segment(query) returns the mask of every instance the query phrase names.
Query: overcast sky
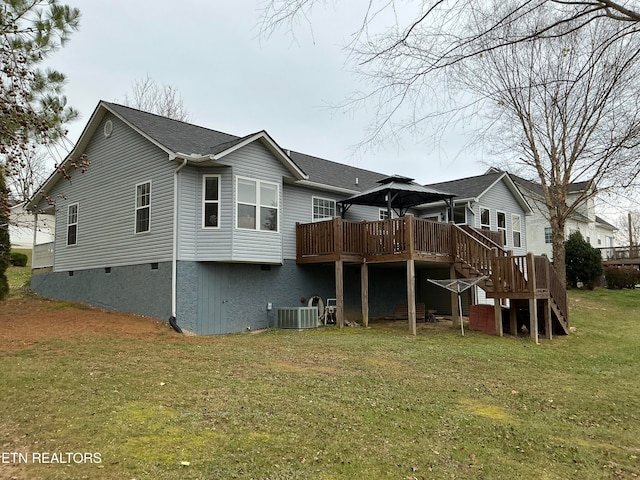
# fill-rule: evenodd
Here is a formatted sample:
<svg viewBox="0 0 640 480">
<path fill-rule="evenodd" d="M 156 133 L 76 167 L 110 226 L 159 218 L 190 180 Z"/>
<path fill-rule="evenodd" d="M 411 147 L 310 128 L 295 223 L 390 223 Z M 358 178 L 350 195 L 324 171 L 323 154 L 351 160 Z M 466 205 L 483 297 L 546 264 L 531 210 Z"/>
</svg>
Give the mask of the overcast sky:
<svg viewBox="0 0 640 480">
<path fill-rule="evenodd" d="M 240 136 L 264 129 L 284 148 L 384 173 L 410 176 L 425 184 L 483 173 L 487 167 L 474 153 L 465 148 L 464 132 L 459 130 L 437 145 L 428 131 L 418 139 L 408 137 L 383 149 L 354 153 L 353 146 L 362 140 L 374 111 L 344 113 L 328 106 L 342 102 L 351 92 L 366 89 L 345 65 L 345 55 L 341 47 L 357 24 L 362 7 L 342 1 L 342 10 L 318 10 L 313 17 L 313 31 L 303 25 L 294 39 L 287 31 L 278 31 L 268 39 L 258 38 L 261 0 L 170 1 L 112 0 L 105 2 L 93 0 L 64 0 L 82 11 L 81 31 L 74 33 L 67 45 L 52 56 L 47 63 L 67 76 L 66 94 L 70 105 L 80 111 L 81 119 L 70 125 L 70 139 L 75 142 L 99 100 L 122 102 L 133 81 L 150 77 L 159 83 L 174 86 L 181 94 L 192 123 Z"/>
</svg>

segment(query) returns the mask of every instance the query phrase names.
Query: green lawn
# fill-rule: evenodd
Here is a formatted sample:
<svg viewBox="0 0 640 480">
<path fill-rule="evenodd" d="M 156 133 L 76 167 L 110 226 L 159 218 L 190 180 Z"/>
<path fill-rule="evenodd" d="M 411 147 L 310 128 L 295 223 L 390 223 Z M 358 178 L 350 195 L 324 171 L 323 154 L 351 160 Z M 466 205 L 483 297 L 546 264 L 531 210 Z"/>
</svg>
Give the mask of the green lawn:
<svg viewBox="0 0 640 480">
<path fill-rule="evenodd" d="M 31 269 L 32 249 L 12 249 L 13 252 L 17 252 L 25 254 L 28 256 L 28 264 L 24 267 L 9 266 L 6 273 L 9 284 L 11 289 L 14 290 L 21 288 L 29 283 L 31 276 Z M 15 292 L 11 292 L 13 295 Z"/>
<path fill-rule="evenodd" d="M 342 329 L 332 328 L 301 332 L 283 331 L 204 338 L 167 335 L 154 340 L 97 335 L 68 340 L 52 339 L 9 353 L 0 340 L 0 442 L 3 452 L 99 452 L 101 464 L 0 464 L 0 478 L 57 479 L 437 479 L 636 479 L 640 474 L 640 291 L 570 292 L 573 335 L 534 345 L 527 339 L 501 338 L 470 332 L 462 338 L 456 330 L 443 329 L 411 338 L 403 328 Z"/>
</svg>

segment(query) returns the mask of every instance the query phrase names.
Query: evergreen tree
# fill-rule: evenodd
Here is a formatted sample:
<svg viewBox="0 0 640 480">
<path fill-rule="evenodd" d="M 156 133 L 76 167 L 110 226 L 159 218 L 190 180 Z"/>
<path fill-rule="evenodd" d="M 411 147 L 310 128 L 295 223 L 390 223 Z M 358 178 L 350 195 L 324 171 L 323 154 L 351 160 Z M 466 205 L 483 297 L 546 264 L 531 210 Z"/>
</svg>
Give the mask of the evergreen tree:
<svg viewBox="0 0 640 480">
<path fill-rule="evenodd" d="M 8 295 L 9 289 L 8 281 L 6 275 L 6 271 L 10 263 L 10 251 L 9 228 L 9 210 L 8 205 L 3 205 L 8 197 L 5 184 L 4 173 L 0 166 L 0 300 L 3 300 Z"/>
<path fill-rule="evenodd" d="M 66 42 L 70 34 L 79 27 L 80 10 L 60 4 L 58 0 L 0 0 L 0 177 L 0 278 L 0 298 L 6 295 L 5 259 L 9 261 L 9 236 L 8 231 L 9 215 L 8 192 L 5 179 L 16 175 L 22 167 L 24 156 L 37 144 L 45 144 L 55 141 L 67 133 L 64 128 L 65 123 L 77 116 L 77 112 L 67 106 L 61 91 L 66 78 L 61 73 L 50 69 L 42 70 L 39 66 L 46 57 Z"/>
<path fill-rule="evenodd" d="M 591 289 L 595 288 L 596 282 L 603 273 L 603 268 L 601 254 L 599 250 L 593 247 L 585 240 L 580 232 L 572 232 L 565 243 L 566 261 L 566 277 L 568 286 L 577 287 L 579 282 L 583 283 L 587 288 Z"/>
</svg>

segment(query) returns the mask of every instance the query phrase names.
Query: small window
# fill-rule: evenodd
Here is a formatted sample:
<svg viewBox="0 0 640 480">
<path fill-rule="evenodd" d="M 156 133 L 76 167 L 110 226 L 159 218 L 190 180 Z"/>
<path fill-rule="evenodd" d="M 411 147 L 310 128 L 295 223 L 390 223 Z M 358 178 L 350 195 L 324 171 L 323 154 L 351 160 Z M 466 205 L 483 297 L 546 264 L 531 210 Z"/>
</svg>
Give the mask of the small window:
<svg viewBox="0 0 640 480">
<path fill-rule="evenodd" d="M 71 246 L 77 244 L 78 227 L 78 204 L 76 203 L 68 206 L 67 232 L 67 245 Z"/>
<path fill-rule="evenodd" d="M 135 233 L 144 233 L 150 231 L 150 206 L 151 182 L 148 182 L 136 185 L 136 197 L 135 220 Z"/>
<path fill-rule="evenodd" d="M 393 217 L 393 214 L 390 218 L 389 211 L 385 208 L 380 208 L 379 211 L 379 220 L 386 220 Z"/>
<path fill-rule="evenodd" d="M 552 244 L 553 240 L 552 229 L 551 227 L 545 227 L 544 232 L 544 238 L 545 244 Z"/>
<path fill-rule="evenodd" d="M 506 246 L 507 244 L 507 234 L 506 217 L 506 213 L 497 211 L 499 212 L 496 212 L 497 220 L 497 230 L 502 233 L 503 241 L 503 245 Z"/>
<path fill-rule="evenodd" d="M 313 221 L 321 221 L 331 219 L 336 217 L 336 201 L 331 199 L 322 198 L 316 197 L 312 197 L 313 207 Z"/>
<path fill-rule="evenodd" d="M 489 209 L 482 207 L 480 209 L 480 227 L 485 229 L 489 229 L 490 231 L 490 213 Z"/>
<path fill-rule="evenodd" d="M 522 247 L 521 228 L 521 219 L 520 215 L 512 214 L 512 224 L 513 246 L 516 247 Z"/>
<path fill-rule="evenodd" d="M 602 241 L 600 236 L 598 236 L 597 239 L 597 243 L 598 245 L 602 245 Z"/>
<path fill-rule="evenodd" d="M 219 203 L 220 191 L 220 177 L 216 175 L 205 175 L 203 178 L 203 228 L 219 228 L 219 219 L 220 207 Z"/>
</svg>

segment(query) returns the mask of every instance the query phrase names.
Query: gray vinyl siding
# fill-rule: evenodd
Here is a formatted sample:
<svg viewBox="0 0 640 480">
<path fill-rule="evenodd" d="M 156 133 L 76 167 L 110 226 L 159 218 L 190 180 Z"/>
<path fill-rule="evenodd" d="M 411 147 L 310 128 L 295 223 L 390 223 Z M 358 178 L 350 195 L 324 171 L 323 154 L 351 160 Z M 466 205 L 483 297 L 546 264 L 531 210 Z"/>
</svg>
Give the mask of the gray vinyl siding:
<svg viewBox="0 0 640 480">
<path fill-rule="evenodd" d="M 287 184 L 284 185 L 284 206 L 281 218 L 283 219 L 281 225 L 283 236 L 283 259 L 296 259 L 296 231 L 295 227 L 296 223 L 309 223 L 313 222 L 313 199 L 314 197 L 338 201 L 343 200 L 350 195 L 341 194 Z M 374 221 L 379 219 L 379 209 L 376 207 L 353 205 L 347 212 L 345 219 L 353 221 L 361 221 L 363 220 Z"/>
<path fill-rule="evenodd" d="M 232 165 L 233 176 L 232 181 L 233 188 L 232 217 L 233 232 L 232 243 L 232 261 L 241 262 L 268 263 L 282 263 L 282 229 L 284 225 L 282 217 L 283 201 L 283 177 L 291 175 L 281 162 L 274 157 L 260 142 L 254 142 L 224 157 L 225 163 Z M 278 184 L 279 207 L 278 214 L 278 232 L 236 229 L 236 201 L 237 195 L 236 180 L 239 177 Z M 259 213 L 259 205 L 256 209 Z"/>
<path fill-rule="evenodd" d="M 233 182 L 232 169 L 228 167 L 218 168 L 201 168 L 187 167 L 180 172 L 179 189 L 179 225 L 178 260 L 231 261 L 231 249 L 233 222 L 232 188 Z M 216 175 L 220 176 L 219 205 L 219 228 L 203 228 L 203 179 L 205 175 Z"/>
<path fill-rule="evenodd" d="M 490 214 L 491 230 L 497 231 L 497 210 L 506 213 L 507 240 L 506 248 L 512 250 L 517 255 L 522 255 L 527 253 L 526 231 L 526 217 L 523 208 L 503 181 L 500 181 L 482 195 L 472 207 L 474 212 L 476 223 L 471 225 L 476 227 L 480 227 L 480 207 L 489 208 Z M 521 240 L 522 246 L 518 248 L 514 248 L 513 243 L 512 214 L 518 214 L 521 218 Z"/>
<path fill-rule="evenodd" d="M 56 203 L 56 234 L 54 271 L 60 271 L 170 261 L 172 249 L 173 211 L 173 171 L 177 165 L 169 160 L 167 154 L 108 113 L 103 119 L 85 150 L 87 157 L 91 164 L 85 174 L 78 170 L 70 170 L 71 180 L 61 179 L 54 187 L 50 194 Z M 148 233 L 135 234 L 135 216 L 136 184 L 151 181 L 150 229 Z M 78 203 L 78 222 L 77 245 L 66 246 L 68 205 Z M 108 139 L 103 136 L 103 128 L 106 120 L 113 121 L 113 133 Z"/>
<path fill-rule="evenodd" d="M 258 141 L 229 154 L 220 160 L 221 167 L 211 168 L 202 168 L 188 167 L 180 172 L 179 201 L 179 260 L 262 263 L 282 263 L 282 236 L 286 225 L 283 220 L 283 177 L 290 176 L 290 172 Z M 278 185 L 279 205 L 278 216 L 279 228 L 278 232 L 236 229 L 236 177 L 267 182 Z M 219 228 L 204 228 L 202 219 L 203 199 L 202 183 L 204 175 L 220 175 Z"/>
</svg>

